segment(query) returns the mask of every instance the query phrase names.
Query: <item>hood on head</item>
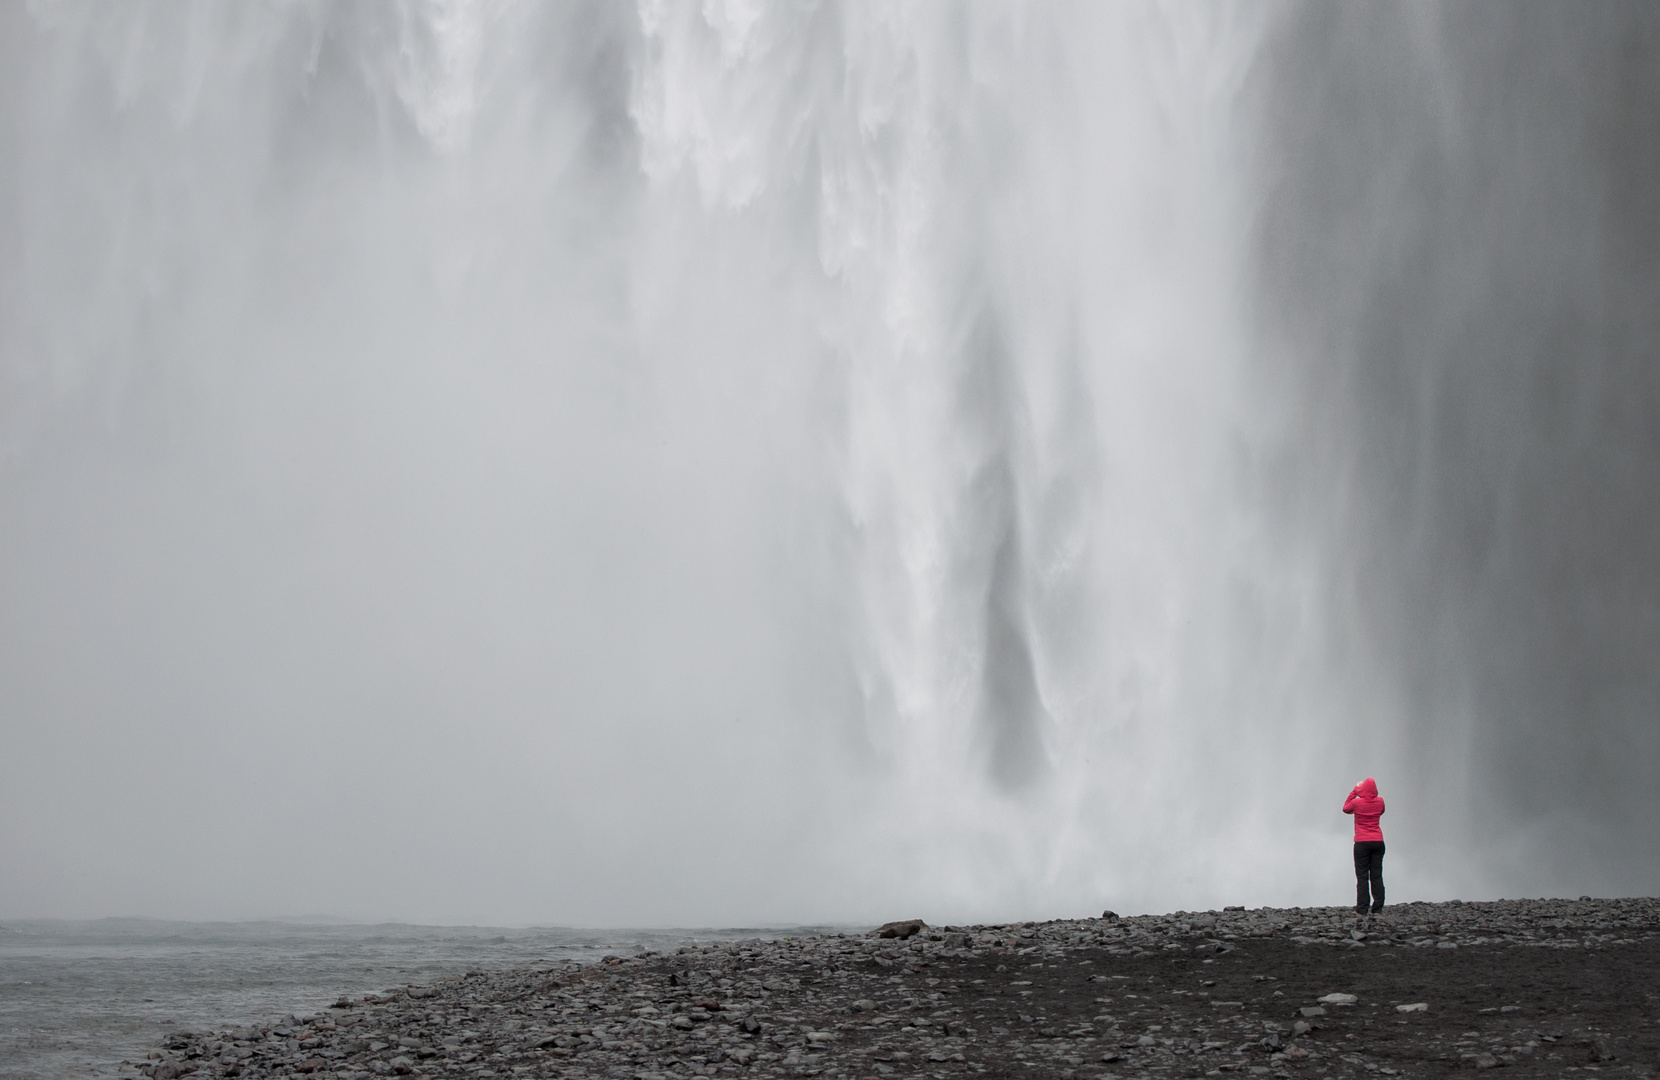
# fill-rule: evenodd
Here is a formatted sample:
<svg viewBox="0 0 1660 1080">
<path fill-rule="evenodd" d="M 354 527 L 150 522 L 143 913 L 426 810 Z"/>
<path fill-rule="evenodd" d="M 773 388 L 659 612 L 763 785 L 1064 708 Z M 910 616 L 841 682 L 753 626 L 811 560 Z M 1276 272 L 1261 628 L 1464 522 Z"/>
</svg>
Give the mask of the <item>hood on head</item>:
<svg viewBox="0 0 1660 1080">
<path fill-rule="evenodd" d="M 1373 778 L 1368 777 L 1360 783 L 1358 790 L 1361 795 L 1374 798 L 1377 797 L 1378 791 L 1376 783 Z"/>
</svg>

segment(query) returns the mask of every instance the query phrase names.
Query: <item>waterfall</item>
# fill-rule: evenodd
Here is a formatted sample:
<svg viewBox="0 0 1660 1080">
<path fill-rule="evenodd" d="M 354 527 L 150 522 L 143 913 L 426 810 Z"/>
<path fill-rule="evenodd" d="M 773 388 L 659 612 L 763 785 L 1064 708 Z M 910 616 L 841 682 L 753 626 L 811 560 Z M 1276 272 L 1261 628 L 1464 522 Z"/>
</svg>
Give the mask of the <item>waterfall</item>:
<svg viewBox="0 0 1660 1080">
<path fill-rule="evenodd" d="M 1642 9 L 1613 8 L 1552 44 L 1502 13 L 1145 5 L 410 2 L 375 6 L 37 4 L 0 15 L 0 686 L 6 818 L 35 821 L 34 839 L 0 838 L 0 909 L 216 916 L 309 910 L 411 918 L 620 924 L 1044 916 L 1119 909 L 1342 901 L 1347 875 L 1341 797 L 1361 774 L 1393 791 L 1392 896 L 1647 882 L 1591 861 L 1538 861 L 1538 845 L 1621 815 L 1575 794 L 1649 722 L 1655 569 L 1635 522 L 1603 559 L 1633 590 L 1585 617 L 1621 661 L 1551 664 L 1566 626 L 1505 637 L 1557 546 L 1534 530 L 1572 502 L 1553 487 L 1457 527 L 1470 491 L 1513 492 L 1512 471 L 1562 461 L 1557 442 L 1467 380 L 1507 385 L 1514 368 L 1464 358 L 1471 329 L 1576 295 L 1558 344 L 1651 332 L 1652 243 L 1602 264 L 1608 222 L 1647 215 L 1654 196 L 1619 185 L 1650 156 L 1597 166 L 1503 138 L 1516 114 L 1593 138 L 1619 78 L 1593 75 Z M 1543 268 L 1496 292 L 1473 286 L 1548 192 L 1590 175 L 1637 210 L 1574 201 Z M 1606 524 L 1624 494 L 1650 507 L 1653 413 L 1636 410 L 1613 435 L 1637 462 L 1583 512 Z M 1561 802 L 1554 832 L 1494 831 L 1486 801 L 1524 775 Z M 1604 740 L 1558 788 L 1537 761 L 1587 709 Z M 1520 50 L 1565 57 L 1569 72 L 1525 101 L 1493 88 Z M 1463 555 L 1486 527 L 1523 549 L 1494 592 Z M 1505 754 L 1496 718 L 1543 686 L 1559 695 Z M 1654 382 L 1609 344 L 1595 402 Z M 1545 608 L 1585 611 L 1602 578 L 1567 575 Z M 220 875 L 184 894 L 173 867 L 209 852 Z M 1575 370 L 1547 356 L 1523 377 L 1574 386 Z M 1645 82 L 1626 94 L 1626 138 L 1656 97 Z M 1587 450 L 1571 462 L 1599 470 L 1620 453 Z M 1594 306 L 1618 284 L 1626 321 Z"/>
</svg>

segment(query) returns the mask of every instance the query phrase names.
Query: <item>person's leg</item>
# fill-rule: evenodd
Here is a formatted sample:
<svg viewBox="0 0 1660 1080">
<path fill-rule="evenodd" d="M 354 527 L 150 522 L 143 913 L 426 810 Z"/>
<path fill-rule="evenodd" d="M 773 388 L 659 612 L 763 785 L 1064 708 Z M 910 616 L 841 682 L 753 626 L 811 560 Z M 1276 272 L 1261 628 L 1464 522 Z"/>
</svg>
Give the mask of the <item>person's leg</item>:
<svg viewBox="0 0 1660 1080">
<path fill-rule="evenodd" d="M 1355 912 L 1363 914 L 1369 910 L 1369 879 L 1370 853 L 1367 845 L 1363 842 L 1355 842 L 1353 851 L 1356 879 L 1356 897 Z"/>
<path fill-rule="evenodd" d="M 1385 850 L 1385 843 L 1378 841 L 1369 861 L 1369 873 L 1371 897 L 1371 912 L 1376 913 L 1381 912 L 1384 906 L 1384 885 L 1382 871 L 1382 867 Z"/>
</svg>

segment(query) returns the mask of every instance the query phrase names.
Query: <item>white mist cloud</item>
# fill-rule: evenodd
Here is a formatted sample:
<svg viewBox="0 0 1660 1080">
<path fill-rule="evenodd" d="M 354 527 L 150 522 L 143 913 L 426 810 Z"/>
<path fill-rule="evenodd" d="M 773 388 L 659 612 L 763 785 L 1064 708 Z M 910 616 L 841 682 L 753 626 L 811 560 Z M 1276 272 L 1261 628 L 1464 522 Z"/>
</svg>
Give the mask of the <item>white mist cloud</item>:
<svg viewBox="0 0 1660 1080">
<path fill-rule="evenodd" d="M 1261 370 L 1247 299 L 1255 193 L 1237 107 L 1264 28 L 1250 9 L 818 7 L 407 4 L 383 9 L 57 6 L 7 14 L 0 64 L 0 843 L 0 911 L 22 915 L 218 917 L 317 912 L 367 918 L 628 924 L 1040 916 L 1097 910 L 1342 900 L 1349 885 L 1340 797 L 1357 773 L 1404 765 L 1393 676 L 1363 656 L 1327 595 L 1330 551 L 1290 529 L 1263 476 L 1295 426 L 1294 397 Z M 1442 887 L 1459 856 L 1393 853 L 1392 896 Z M 1401 806 L 1402 836 L 1430 836 Z"/>
</svg>

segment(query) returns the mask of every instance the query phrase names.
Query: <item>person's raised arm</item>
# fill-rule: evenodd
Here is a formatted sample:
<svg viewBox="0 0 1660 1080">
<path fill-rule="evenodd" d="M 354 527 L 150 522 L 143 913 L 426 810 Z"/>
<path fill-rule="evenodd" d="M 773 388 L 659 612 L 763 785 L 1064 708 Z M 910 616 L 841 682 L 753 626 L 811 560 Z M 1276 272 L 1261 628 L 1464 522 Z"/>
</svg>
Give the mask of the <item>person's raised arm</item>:
<svg viewBox="0 0 1660 1080">
<path fill-rule="evenodd" d="M 1341 811 L 1346 814 L 1351 814 L 1355 813 L 1354 806 L 1359 790 L 1358 784 L 1351 791 L 1347 797 Z"/>
</svg>

